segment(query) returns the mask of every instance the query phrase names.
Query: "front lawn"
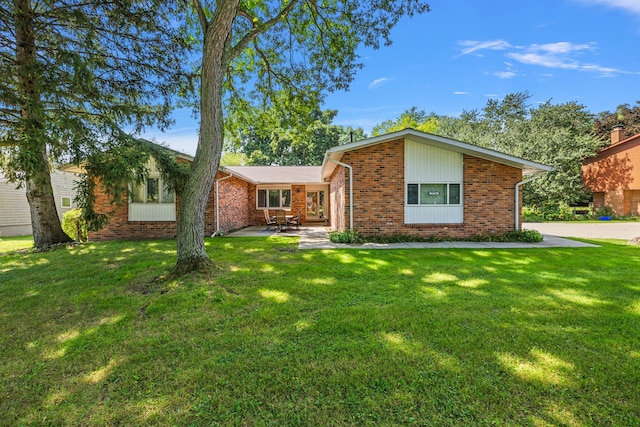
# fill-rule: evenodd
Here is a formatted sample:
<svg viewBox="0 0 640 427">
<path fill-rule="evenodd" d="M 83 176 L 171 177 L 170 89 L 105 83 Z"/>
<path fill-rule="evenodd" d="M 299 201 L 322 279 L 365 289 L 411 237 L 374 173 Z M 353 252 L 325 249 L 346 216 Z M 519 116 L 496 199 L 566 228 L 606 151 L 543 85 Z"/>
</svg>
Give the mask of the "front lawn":
<svg viewBox="0 0 640 427">
<path fill-rule="evenodd" d="M 0 256 L 4 253 L 13 252 L 20 250 L 24 250 L 32 248 L 34 244 L 32 236 L 20 236 L 4 237 L 0 235 Z"/>
<path fill-rule="evenodd" d="M 601 248 L 494 250 L 347 250 L 297 251 L 297 238 L 209 238 L 208 249 L 222 269 L 214 277 L 190 277 L 177 281 L 156 279 L 175 263 L 174 241 L 92 243 L 43 253 L 10 253 L 0 244 L 0 412 L 5 425 L 272 425 L 276 426 L 409 425 L 519 425 L 545 426 L 640 425 L 640 282 L 638 278 L 640 248 L 604 241 Z"/>
</svg>

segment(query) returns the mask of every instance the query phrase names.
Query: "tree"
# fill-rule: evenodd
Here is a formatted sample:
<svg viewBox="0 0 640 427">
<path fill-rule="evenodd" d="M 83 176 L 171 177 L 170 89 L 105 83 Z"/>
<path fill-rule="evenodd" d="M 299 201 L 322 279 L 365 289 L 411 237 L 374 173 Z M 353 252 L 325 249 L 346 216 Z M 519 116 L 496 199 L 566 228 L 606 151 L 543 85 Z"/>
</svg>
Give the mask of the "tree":
<svg viewBox="0 0 640 427">
<path fill-rule="evenodd" d="M 593 116 L 583 105 L 572 102 L 553 105 L 548 101 L 530 111 L 530 120 L 520 123 L 514 130 L 512 139 L 514 143 L 510 153 L 531 160 L 552 166 L 555 170 L 524 186 L 523 199 L 527 205 L 551 205 L 587 203 L 592 195 L 582 182 L 581 167 L 584 158 L 592 156 L 602 147 L 602 143 L 591 132 Z"/>
<path fill-rule="evenodd" d="M 610 136 L 612 128 L 616 125 L 621 124 L 625 126 L 625 135 L 628 137 L 640 133 L 640 101 L 636 101 L 636 105 L 632 106 L 625 104 L 619 105 L 616 111 L 612 113 L 608 111 L 599 113 L 593 123 L 593 129 L 596 135 L 603 141 L 610 141 Z"/>
<path fill-rule="evenodd" d="M 368 3 L 355 0 L 329 1 L 265 1 L 218 0 L 205 5 L 199 0 L 193 0 L 202 44 L 202 53 L 200 85 L 198 92 L 201 120 L 197 151 L 180 199 L 177 228 L 177 261 L 174 272 L 178 274 L 208 268 L 211 263 L 204 246 L 204 214 L 208 195 L 214 181 L 224 140 L 223 111 L 227 109 L 238 111 L 251 102 L 258 102 L 267 109 L 275 107 L 285 114 L 294 113 L 298 106 L 316 105 L 326 91 L 346 88 L 361 65 L 355 48 L 361 45 L 379 49 L 381 39 L 388 45 L 390 32 L 401 17 L 429 11 L 429 6 L 419 0 L 376 0 Z"/>
<path fill-rule="evenodd" d="M 334 110 L 322 110 L 316 108 L 306 114 L 296 123 L 278 122 L 279 113 L 275 111 L 261 111 L 256 113 L 256 118 L 237 132 L 233 148 L 246 156 L 246 164 L 253 165 L 321 165 L 325 152 L 331 147 L 349 142 L 353 131 L 355 137 L 363 138 L 365 132 L 361 129 L 345 128 L 331 123 L 338 112 Z M 269 117 L 266 122 L 259 117 Z"/>
<path fill-rule="evenodd" d="M 433 115 L 429 116 L 422 110 L 418 110 L 415 106 L 410 109 L 404 111 L 397 119 L 385 121 L 375 126 L 372 131 L 372 135 L 375 136 L 402 130 L 407 128 L 411 128 L 428 133 L 437 133 L 438 123 Z"/>
<path fill-rule="evenodd" d="M 42 247 L 71 240 L 62 230 L 55 207 L 50 178 L 51 165 L 66 159 L 78 163 L 85 158 L 99 159 L 101 153 L 124 144 L 134 145 L 133 137 L 121 129 L 128 127 L 135 133 L 145 125 L 158 124 L 161 128 L 169 124 L 170 96 L 183 63 L 176 53 L 184 50 L 176 28 L 170 18 L 176 14 L 173 6 L 160 0 L 79 1 L 69 0 L 15 0 L 0 5 L 0 160 L 0 166 L 12 181 L 25 186 L 30 207 L 35 247 Z M 141 171 L 144 156 L 129 156 L 130 167 Z M 93 172 L 99 174 L 103 171 L 93 166 Z M 114 164 L 105 163 L 112 170 Z"/>
</svg>

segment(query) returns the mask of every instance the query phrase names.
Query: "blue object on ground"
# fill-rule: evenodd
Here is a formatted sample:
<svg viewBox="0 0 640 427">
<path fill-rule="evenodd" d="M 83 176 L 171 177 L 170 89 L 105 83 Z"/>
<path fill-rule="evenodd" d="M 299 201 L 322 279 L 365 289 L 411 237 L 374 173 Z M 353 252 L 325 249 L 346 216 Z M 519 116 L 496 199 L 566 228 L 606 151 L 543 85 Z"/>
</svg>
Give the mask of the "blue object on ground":
<svg viewBox="0 0 640 427">
<path fill-rule="evenodd" d="M 602 216 L 598 218 L 600 219 L 599 220 L 607 221 L 611 220 L 611 217 L 609 216 Z"/>
</svg>

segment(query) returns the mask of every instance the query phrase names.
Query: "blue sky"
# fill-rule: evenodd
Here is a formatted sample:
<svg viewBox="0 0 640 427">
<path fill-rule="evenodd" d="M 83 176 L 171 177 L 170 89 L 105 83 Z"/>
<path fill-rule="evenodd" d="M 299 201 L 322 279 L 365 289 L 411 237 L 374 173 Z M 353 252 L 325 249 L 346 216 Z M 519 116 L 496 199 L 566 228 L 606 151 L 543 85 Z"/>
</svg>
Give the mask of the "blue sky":
<svg viewBox="0 0 640 427">
<path fill-rule="evenodd" d="M 421 16 L 403 19 L 392 33 L 393 45 L 376 50 L 363 49 L 359 52 L 365 67 L 357 75 L 348 92 L 330 93 L 323 108 L 339 110 L 334 124 L 364 128 L 368 134 L 373 126 L 385 120 L 396 118 L 403 111 L 414 106 L 427 112 L 455 116 L 466 110 L 482 108 L 490 98 L 501 98 L 508 93 L 528 90 L 532 94 L 532 103 L 541 103 L 551 99 L 554 104 L 575 101 L 586 106 L 591 112 L 612 111 L 621 103 L 633 104 L 640 99 L 640 0 L 542 0 L 528 1 L 488 0 L 430 0 L 431 12 Z M 143 136 L 166 143 L 178 151 L 194 154 L 197 143 L 198 122 L 186 111 L 177 111 L 175 126 L 166 132 L 151 131 Z"/>
</svg>

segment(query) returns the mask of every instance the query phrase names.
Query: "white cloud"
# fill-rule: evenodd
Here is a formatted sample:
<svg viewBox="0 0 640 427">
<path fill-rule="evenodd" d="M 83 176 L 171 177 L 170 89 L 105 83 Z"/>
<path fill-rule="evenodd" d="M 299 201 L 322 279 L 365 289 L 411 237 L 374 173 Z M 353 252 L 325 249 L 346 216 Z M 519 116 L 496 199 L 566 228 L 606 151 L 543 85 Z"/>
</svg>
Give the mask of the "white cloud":
<svg viewBox="0 0 640 427">
<path fill-rule="evenodd" d="M 483 41 L 473 41 L 471 40 L 459 41 L 458 44 L 467 47 L 456 57 L 467 55 L 474 52 L 481 50 L 487 49 L 492 50 L 504 50 L 511 47 L 509 43 L 501 39 L 481 42 Z"/>
<path fill-rule="evenodd" d="M 636 0 L 581 0 L 582 3 L 603 5 L 608 7 L 617 8 L 623 9 L 636 14 L 640 14 L 640 1 Z"/>
<path fill-rule="evenodd" d="M 595 52 L 597 48 L 597 43 L 575 43 L 566 41 L 542 44 L 533 44 L 526 46 L 514 46 L 503 39 L 486 41 L 461 41 L 457 44 L 466 47 L 458 57 L 485 49 L 492 50 L 507 50 L 504 55 L 508 58 L 522 64 L 531 65 L 554 69 L 572 70 L 595 73 L 608 77 L 618 74 L 631 74 L 630 72 L 597 64 L 581 62 L 581 57 L 590 52 Z M 507 79 L 515 77 L 519 74 L 511 69 L 511 63 L 507 62 L 507 71 L 492 73 L 500 78 Z M 640 0 L 636 0 L 640 6 Z"/>
<path fill-rule="evenodd" d="M 562 58 L 551 55 L 532 52 L 528 53 L 514 53 L 516 52 L 507 54 L 508 57 L 521 63 L 551 68 L 572 69 L 576 69 L 580 66 L 575 62 L 571 61 L 567 58 Z"/>
<path fill-rule="evenodd" d="M 470 92 L 460 91 L 456 91 L 452 93 L 454 93 L 454 95 L 466 95 L 470 94 Z"/>
<path fill-rule="evenodd" d="M 511 71 L 505 71 L 501 72 L 497 72 L 493 74 L 502 79 L 510 79 L 516 77 L 517 75 L 515 72 Z"/>
<path fill-rule="evenodd" d="M 526 49 L 533 51 L 538 51 L 545 52 L 551 54 L 563 54 L 585 50 L 590 50 L 594 48 L 594 44 L 576 44 L 569 42 L 555 42 L 557 43 L 539 44 L 533 44 Z"/>
<path fill-rule="evenodd" d="M 372 89 L 383 86 L 384 85 L 389 82 L 395 80 L 392 78 L 383 77 L 375 80 L 369 84 L 368 89 Z"/>
</svg>

